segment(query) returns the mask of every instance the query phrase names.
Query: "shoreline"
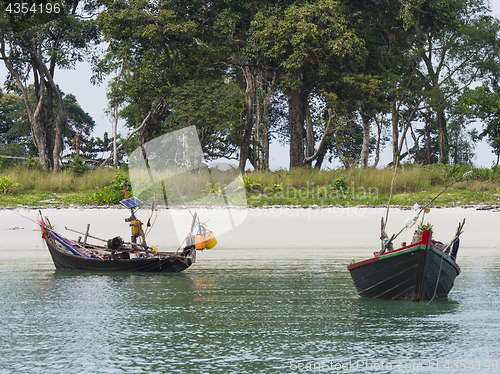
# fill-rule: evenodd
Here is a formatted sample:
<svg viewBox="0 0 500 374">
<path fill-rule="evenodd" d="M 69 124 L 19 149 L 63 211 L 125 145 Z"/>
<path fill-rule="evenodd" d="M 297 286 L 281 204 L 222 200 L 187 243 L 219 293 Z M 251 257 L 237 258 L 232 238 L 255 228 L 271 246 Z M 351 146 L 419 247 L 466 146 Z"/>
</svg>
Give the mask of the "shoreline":
<svg viewBox="0 0 500 374">
<path fill-rule="evenodd" d="M 354 208 L 365 209 L 387 209 L 387 205 L 368 205 L 364 204 L 358 205 L 314 205 L 274 205 L 252 206 L 188 206 L 192 209 L 233 209 L 237 210 L 250 209 L 310 209 L 314 210 L 319 209 L 349 209 Z M 9 210 L 24 209 L 29 210 L 52 209 L 75 209 L 79 210 L 106 209 L 128 209 L 119 204 L 109 205 L 58 205 L 55 203 L 51 205 L 41 205 L 37 206 L 19 205 L 15 207 L 9 206 L 0 206 L 0 211 L 5 210 Z M 472 204 L 451 206 L 441 205 L 430 205 L 429 208 L 434 209 L 453 209 L 457 208 L 483 210 L 487 210 L 498 209 L 500 212 L 500 203 L 494 204 Z M 161 205 L 154 206 L 159 210 L 183 210 L 187 207 L 169 207 Z M 390 205 L 389 209 L 413 210 L 413 206 L 401 205 Z"/>
<path fill-rule="evenodd" d="M 217 247 L 207 252 L 231 249 L 277 249 L 300 248 L 312 253 L 318 249 L 326 249 L 333 254 L 348 251 L 357 257 L 369 257 L 380 247 L 380 219 L 386 216 L 386 208 L 349 207 L 315 208 L 271 207 L 267 208 L 210 208 L 200 208 L 196 209 L 201 221 L 206 222 L 218 241 Z M 454 235 L 458 224 L 465 218 L 466 222 L 461 239 L 461 254 L 496 254 L 500 245 L 497 239 L 499 216 L 494 214 L 500 210 L 484 210 L 457 207 L 453 208 L 431 208 L 431 212 L 425 215 L 425 221 L 434 224 L 434 238 L 447 243 Z M 130 228 L 124 219 L 131 215 L 127 208 L 93 208 L 71 207 L 67 208 L 43 208 L 42 215 L 47 216 L 60 234 L 76 240 L 79 235 L 65 230 L 65 226 L 80 232 L 85 232 L 86 225 L 90 223 L 90 234 L 106 240 L 116 236 L 127 238 L 130 234 Z M 37 224 L 26 219 L 37 220 L 39 209 L 26 209 L 19 207 L 11 209 L 0 209 L 0 231 L 3 237 L 0 247 L 0 251 L 18 249 L 44 249 Z M 145 223 L 151 220 L 153 227 L 147 238 L 148 244 L 157 246 L 163 250 L 175 250 L 188 232 L 192 218 L 187 210 L 159 210 L 156 218 L 151 215 L 151 211 L 141 210 L 136 213 L 138 218 Z M 414 209 L 394 209 L 390 209 L 386 230 L 390 234 L 399 232 L 407 219 L 415 213 Z M 404 231 L 394 242 L 398 246 L 404 241 L 411 241 L 413 228 Z"/>
</svg>

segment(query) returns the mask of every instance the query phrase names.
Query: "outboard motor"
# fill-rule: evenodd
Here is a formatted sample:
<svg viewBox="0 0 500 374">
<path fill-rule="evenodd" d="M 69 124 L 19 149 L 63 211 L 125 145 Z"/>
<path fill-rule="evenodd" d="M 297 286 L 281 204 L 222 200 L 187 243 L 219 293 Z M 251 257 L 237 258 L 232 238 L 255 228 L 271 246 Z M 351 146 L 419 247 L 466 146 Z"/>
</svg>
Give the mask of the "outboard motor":
<svg viewBox="0 0 500 374">
<path fill-rule="evenodd" d="M 113 250 L 119 249 L 122 247 L 123 243 L 123 239 L 119 236 L 116 237 L 111 239 L 110 238 L 107 242 L 107 245 L 109 249 L 115 249 Z"/>
</svg>

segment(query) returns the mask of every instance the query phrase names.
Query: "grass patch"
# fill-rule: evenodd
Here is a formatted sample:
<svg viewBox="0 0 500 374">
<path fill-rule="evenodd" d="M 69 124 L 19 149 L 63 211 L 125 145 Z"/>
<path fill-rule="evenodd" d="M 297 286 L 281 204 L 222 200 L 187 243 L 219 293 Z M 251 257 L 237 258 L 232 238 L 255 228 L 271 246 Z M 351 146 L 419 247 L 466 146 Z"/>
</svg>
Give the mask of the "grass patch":
<svg viewBox="0 0 500 374">
<path fill-rule="evenodd" d="M 382 206 L 387 204 L 394 168 L 378 169 L 351 169 L 319 170 L 298 168 L 300 169 L 244 173 L 243 179 L 247 193 L 247 202 L 249 206 L 287 205 L 317 206 Z M 40 201 L 52 199 L 66 205 L 93 204 L 102 205 L 118 203 L 124 196 L 121 186 L 122 181 L 127 184 L 128 174 L 109 168 L 97 168 L 78 176 L 66 170 L 56 174 L 41 170 L 17 167 L 2 170 L 0 174 L 9 178 L 12 183 L 16 183 L 16 188 L 0 195 L 0 206 L 14 207 L 19 205 L 40 206 Z M 392 205 L 413 206 L 416 200 L 420 205 L 424 205 L 437 195 L 446 185 L 471 169 L 467 166 L 435 165 L 426 166 L 412 165 L 400 165 L 394 184 Z M 456 183 L 438 198 L 433 204 L 437 206 L 457 206 L 483 204 L 491 205 L 500 203 L 500 168 L 494 167 L 490 169 L 474 168 L 472 174 L 467 179 Z M 190 196 L 192 189 L 205 192 L 218 191 L 220 185 L 229 183 L 225 175 L 215 172 L 213 185 L 207 185 L 203 178 L 192 180 L 192 176 L 180 174 L 176 179 L 176 186 L 185 186 L 181 192 L 186 196 Z M 184 178 L 188 178 L 193 183 L 182 183 Z M 166 185 L 167 189 L 176 190 L 176 188 Z"/>
</svg>

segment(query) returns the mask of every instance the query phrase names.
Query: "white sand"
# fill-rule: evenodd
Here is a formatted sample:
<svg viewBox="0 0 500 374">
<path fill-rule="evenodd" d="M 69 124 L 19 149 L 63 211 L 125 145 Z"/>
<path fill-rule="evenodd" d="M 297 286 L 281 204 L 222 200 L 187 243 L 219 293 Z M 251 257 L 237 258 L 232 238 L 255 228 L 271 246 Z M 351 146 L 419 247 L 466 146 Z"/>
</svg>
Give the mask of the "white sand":
<svg viewBox="0 0 500 374">
<path fill-rule="evenodd" d="M 257 248 L 261 249 L 314 248 L 329 249 L 333 252 L 351 251 L 358 256 L 370 257 L 374 251 L 380 248 L 380 219 L 387 212 L 382 208 L 334 208 L 312 209 L 268 208 L 270 209 L 198 209 L 201 220 L 207 221 L 217 237 L 219 249 Z M 499 254 L 500 237 L 499 232 L 500 212 L 491 211 L 478 211 L 472 208 L 445 208 L 432 210 L 425 218 L 434 225 L 434 238 L 446 242 L 453 237 L 458 223 L 466 217 L 466 224 L 461 239 L 460 256 Z M 49 218 L 60 234 L 76 240 L 79 235 L 65 230 L 65 226 L 81 232 L 85 231 L 87 223 L 91 223 L 90 234 L 105 239 L 120 236 L 128 240 L 130 231 L 123 219 L 129 216 L 129 211 L 125 209 L 91 209 L 67 208 L 65 209 L 44 209 L 43 214 Z M 19 215 L 37 220 L 38 210 L 19 209 L 14 211 L 10 210 L 0 210 L 0 250 L 31 249 L 44 248 L 37 225 Z M 175 249 L 179 244 L 171 215 L 169 210 L 162 210 L 148 238 L 148 245 L 155 245 L 163 250 Z M 410 210 L 391 209 L 387 227 L 389 235 L 399 232 L 407 218 L 415 213 Z M 178 231 L 185 235 L 189 229 L 189 216 L 185 210 L 183 218 L 176 218 Z M 396 240 L 397 245 L 404 241 L 411 241 L 413 232 L 403 232 Z M 233 222 L 244 221 L 231 230 L 227 223 L 229 211 L 232 215 Z M 149 211 L 139 211 L 138 216 L 143 222 L 147 222 Z M 216 222 L 225 222 L 219 228 Z"/>
</svg>

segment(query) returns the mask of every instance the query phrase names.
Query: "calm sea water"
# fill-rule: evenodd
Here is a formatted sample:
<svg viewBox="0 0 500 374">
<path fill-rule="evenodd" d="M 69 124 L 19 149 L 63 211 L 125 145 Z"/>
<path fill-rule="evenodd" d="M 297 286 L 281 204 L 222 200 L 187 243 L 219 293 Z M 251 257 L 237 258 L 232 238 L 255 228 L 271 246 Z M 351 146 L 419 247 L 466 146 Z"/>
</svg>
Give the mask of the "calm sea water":
<svg viewBox="0 0 500 374">
<path fill-rule="evenodd" d="M 346 267 L 350 260 L 349 254 L 324 250 L 213 250 L 199 255 L 197 263 L 182 274 L 102 274 L 55 270 L 46 249 L 31 250 L 22 258 L 12 251 L 0 248 L 0 373 L 292 373 L 345 372 L 352 373 L 433 372 L 500 373 L 500 256 L 459 257 L 462 273 L 458 278 L 448 300 L 416 303 L 401 301 L 392 302 L 358 298 Z"/>
</svg>

